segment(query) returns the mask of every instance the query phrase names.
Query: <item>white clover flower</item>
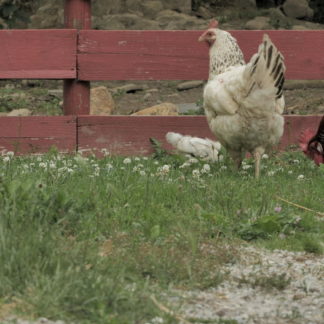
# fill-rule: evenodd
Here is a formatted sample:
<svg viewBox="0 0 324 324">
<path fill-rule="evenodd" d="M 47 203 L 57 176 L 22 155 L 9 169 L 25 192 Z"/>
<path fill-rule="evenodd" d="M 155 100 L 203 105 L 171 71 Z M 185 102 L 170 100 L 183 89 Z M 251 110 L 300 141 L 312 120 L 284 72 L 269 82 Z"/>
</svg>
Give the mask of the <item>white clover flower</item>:
<svg viewBox="0 0 324 324">
<path fill-rule="evenodd" d="M 39 167 L 44 168 L 44 169 L 47 168 L 47 164 L 43 162 L 40 162 L 39 165 Z"/>
<path fill-rule="evenodd" d="M 103 148 L 102 147 L 101 152 L 104 156 L 108 156 L 109 155 L 109 151 L 105 148 Z"/>
<path fill-rule="evenodd" d="M 263 154 L 262 157 L 262 159 L 268 159 L 269 158 L 268 154 Z"/>
<path fill-rule="evenodd" d="M 226 170 L 228 168 L 226 167 L 228 166 L 224 165 L 220 167 L 220 170 Z"/>
<path fill-rule="evenodd" d="M 14 156 L 14 152 L 12 151 L 8 151 L 6 154 L 7 156 L 12 157 Z"/>
<path fill-rule="evenodd" d="M 125 158 L 123 161 L 124 164 L 130 164 L 132 162 L 130 158 Z"/>
<path fill-rule="evenodd" d="M 157 170 L 157 174 L 160 175 L 164 175 L 168 174 L 170 170 L 170 166 L 166 164 L 167 165 L 163 165 L 163 166 L 158 168 Z"/>
<path fill-rule="evenodd" d="M 300 162 L 300 161 L 296 159 L 292 161 L 294 162 L 292 163 L 299 164 Z"/>
<path fill-rule="evenodd" d="M 267 175 L 269 176 L 273 176 L 275 173 L 275 171 L 268 171 Z"/>
<path fill-rule="evenodd" d="M 52 160 L 49 164 L 49 168 L 54 169 L 56 168 L 56 165 Z"/>
<path fill-rule="evenodd" d="M 199 178 L 200 174 L 200 171 L 198 169 L 194 169 L 192 172 L 193 177 L 195 178 Z"/>
<path fill-rule="evenodd" d="M 288 174 L 292 174 L 293 172 L 294 171 L 290 170 L 289 169 Z"/>
<path fill-rule="evenodd" d="M 187 162 L 185 162 L 180 166 L 179 167 L 180 169 L 185 168 L 190 166 L 191 164 Z"/>
<path fill-rule="evenodd" d="M 298 180 L 302 180 L 306 177 L 302 174 L 301 174 L 297 177 Z"/>
<path fill-rule="evenodd" d="M 135 157 L 134 160 L 136 161 L 140 161 L 140 158 L 139 157 Z"/>
<path fill-rule="evenodd" d="M 148 156 L 147 158 L 146 156 L 142 158 L 143 160 L 147 161 L 148 160 Z"/>
<path fill-rule="evenodd" d="M 199 162 L 198 159 L 194 158 L 190 158 L 187 162 L 191 164 L 198 163 Z"/>
<path fill-rule="evenodd" d="M 157 165 L 159 164 L 159 161 L 154 161 L 154 164 Z"/>
<path fill-rule="evenodd" d="M 151 324 L 163 324 L 164 322 L 163 318 L 159 317 L 153 317 L 155 318 L 151 319 Z"/>
<path fill-rule="evenodd" d="M 42 160 L 42 157 L 40 156 L 38 156 L 36 160 L 39 162 L 43 161 Z"/>
<path fill-rule="evenodd" d="M 244 165 L 242 165 L 242 169 L 245 170 L 252 168 L 252 165 L 246 164 Z"/>
<path fill-rule="evenodd" d="M 57 170 L 59 172 L 57 173 L 62 173 L 66 171 L 67 169 L 67 167 L 63 166 L 65 167 L 62 167 Z"/>
<path fill-rule="evenodd" d="M 21 166 L 25 169 L 29 169 L 29 165 L 25 164 L 24 164 Z"/>
<path fill-rule="evenodd" d="M 123 167 L 120 167 L 121 170 L 125 170 L 125 167 L 121 166 Z"/>
<path fill-rule="evenodd" d="M 242 161 L 241 163 L 243 166 L 247 164 L 246 161 Z"/>
<path fill-rule="evenodd" d="M 140 170 L 139 173 L 141 176 L 145 176 L 146 174 L 147 173 L 143 170 Z"/>
<path fill-rule="evenodd" d="M 202 173 L 209 173 L 211 169 L 209 164 L 204 164 L 202 169 L 201 172 Z"/>
<path fill-rule="evenodd" d="M 7 163 L 8 162 L 10 161 L 10 157 L 9 156 L 5 156 L 4 158 L 3 156 L 3 162 Z"/>
<path fill-rule="evenodd" d="M 108 171 L 112 169 L 113 169 L 113 165 L 109 163 L 106 165 L 106 167 Z"/>
<path fill-rule="evenodd" d="M 219 155 L 218 157 L 218 161 L 220 161 L 220 162 L 224 160 L 224 156 L 223 155 Z"/>
<path fill-rule="evenodd" d="M 75 171 L 71 168 L 67 168 L 66 171 L 69 173 L 73 173 Z"/>
</svg>

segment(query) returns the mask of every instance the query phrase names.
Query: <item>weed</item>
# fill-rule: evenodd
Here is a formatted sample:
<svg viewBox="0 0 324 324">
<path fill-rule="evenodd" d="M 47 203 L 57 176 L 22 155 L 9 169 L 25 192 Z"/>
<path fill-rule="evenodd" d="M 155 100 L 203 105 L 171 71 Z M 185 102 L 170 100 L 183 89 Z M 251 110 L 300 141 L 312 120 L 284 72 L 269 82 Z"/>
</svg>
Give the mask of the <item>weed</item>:
<svg viewBox="0 0 324 324">
<path fill-rule="evenodd" d="M 81 323 L 114 323 L 144 322 L 161 315 L 147 297 L 153 293 L 158 295 L 172 287 L 205 289 L 216 286 L 227 278 L 221 270 L 223 265 L 236 262 L 240 257 L 236 247 L 244 240 L 273 249 L 283 248 L 321 254 L 324 229 L 323 221 L 310 211 L 283 204 L 276 195 L 314 210 L 323 211 L 323 172 L 299 153 L 284 154 L 264 160 L 261 180 L 255 181 L 252 167 L 247 167 L 239 173 L 232 170 L 226 159 L 205 168 L 206 162 L 165 153 L 160 146 L 161 152 L 153 158 L 132 157 L 127 159 L 107 156 L 103 158 L 61 155 L 54 149 L 46 156 L 15 157 L 9 152 L 0 158 L 0 299 L 26 314 L 37 317 L 41 316 Z M 280 275 L 268 277 L 261 276 L 246 279 L 253 285 L 268 289 L 284 289 L 289 283 L 289 278 Z M 251 166 L 251 160 L 246 158 L 244 166 Z M 165 321 L 173 322 L 165 315 Z M 297 179 L 302 174 L 303 180 Z"/>
</svg>

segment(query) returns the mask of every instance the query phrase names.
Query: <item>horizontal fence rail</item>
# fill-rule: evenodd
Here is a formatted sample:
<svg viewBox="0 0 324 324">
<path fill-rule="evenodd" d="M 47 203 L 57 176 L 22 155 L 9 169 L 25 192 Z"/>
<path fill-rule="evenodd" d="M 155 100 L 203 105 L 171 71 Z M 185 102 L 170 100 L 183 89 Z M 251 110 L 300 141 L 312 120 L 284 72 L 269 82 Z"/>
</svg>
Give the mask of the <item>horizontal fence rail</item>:
<svg viewBox="0 0 324 324">
<path fill-rule="evenodd" d="M 106 80 L 190 80 L 199 79 L 204 80 L 208 78 L 208 48 L 203 44 L 197 41 L 201 31 L 109 31 L 65 29 L 61 30 L 0 30 L 0 79 L 20 79 L 24 78 L 41 79 L 76 79 L 85 81 Z M 287 79 L 313 80 L 324 79 L 324 31 L 288 31 L 284 30 L 276 31 L 231 31 L 232 35 L 236 37 L 247 61 L 256 52 L 264 33 L 268 34 L 276 45 L 283 53 L 287 67 L 286 75 Z"/>
<path fill-rule="evenodd" d="M 77 38 L 77 30 L 0 30 L 0 79 L 56 79 L 77 78 L 76 70 Z"/>
<path fill-rule="evenodd" d="M 74 116 L 31 116 L 29 117 L 0 117 L 0 151 L 13 151 L 18 154 L 35 153 L 43 153 L 48 151 L 52 147 L 56 147 L 61 152 L 76 152 L 77 135 L 76 130 L 76 126 L 77 118 Z"/>
<path fill-rule="evenodd" d="M 198 42 L 198 38 L 202 31 L 112 31 L 80 30 L 78 46 L 79 80 L 188 80 L 199 79 L 204 80 L 208 78 L 208 68 L 209 62 L 207 45 Z M 267 33 L 283 54 L 287 68 L 286 75 L 287 79 L 313 80 L 324 79 L 324 31 L 290 31 L 284 30 L 270 31 L 229 31 L 237 39 L 247 61 L 258 50 L 258 46 L 261 42 L 263 34 Z"/>
<path fill-rule="evenodd" d="M 214 139 L 214 135 L 210 132 L 205 116 L 77 116 L 55 116 L 51 117 L 34 116 L 30 117 L 0 117 L 0 151 L 13 151 L 18 154 L 37 153 L 44 153 L 54 146 L 61 152 L 91 152 L 98 153 L 102 149 L 107 149 L 111 154 L 127 156 L 134 155 L 148 155 L 154 152 L 149 140 L 151 136 L 161 142 L 165 148 L 172 149 L 165 139 L 166 132 L 171 131 L 189 135 Z M 274 149 L 285 150 L 288 146 L 298 144 L 298 138 L 303 130 L 309 128 L 316 130 L 322 116 L 285 116 L 285 127 L 284 134 L 279 145 Z"/>
</svg>

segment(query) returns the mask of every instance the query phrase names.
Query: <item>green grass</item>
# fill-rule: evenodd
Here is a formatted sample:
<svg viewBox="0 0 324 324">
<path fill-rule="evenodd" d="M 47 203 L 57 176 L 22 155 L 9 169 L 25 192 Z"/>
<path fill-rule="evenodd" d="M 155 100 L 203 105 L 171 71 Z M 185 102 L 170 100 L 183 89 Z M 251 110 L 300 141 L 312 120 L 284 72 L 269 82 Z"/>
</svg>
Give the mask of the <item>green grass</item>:
<svg viewBox="0 0 324 324">
<path fill-rule="evenodd" d="M 132 158 L 129 163 L 122 158 L 106 157 L 102 159 L 67 156 L 51 153 L 41 157 L 0 157 L 0 318 L 6 316 L 6 308 L 27 318 L 44 317 L 82 323 L 151 323 L 155 317 L 162 317 L 165 323 L 174 323 L 174 319 L 157 308 L 149 298 L 153 294 L 159 299 L 162 293 L 173 287 L 181 289 L 205 289 L 216 286 L 226 279 L 220 270 L 222 265 L 239 259 L 238 246 L 243 243 L 275 249 L 287 249 L 319 254 L 323 253 L 324 229 L 323 219 L 313 212 L 298 208 L 275 198 L 280 197 L 316 211 L 323 212 L 324 186 L 324 169 L 317 167 L 300 153 L 288 153 L 262 160 L 263 166 L 261 180 L 255 179 L 251 160 L 245 160 L 245 171 L 234 172 L 228 160 L 210 166 L 210 172 L 202 172 L 204 161 L 185 166 L 183 157 L 162 156 L 158 159 Z M 252 285 L 270 288 L 284 289 L 289 279 L 281 277 L 260 278 L 249 279 Z"/>
<path fill-rule="evenodd" d="M 25 108 L 30 109 L 33 115 L 62 115 L 62 110 L 59 103 L 61 101 L 58 97 L 50 95 L 46 89 L 36 88 L 32 88 L 22 89 L 14 87 L 12 88 L 0 88 L 0 112 L 4 112 L 7 113 L 13 110 L 18 109 Z"/>
</svg>

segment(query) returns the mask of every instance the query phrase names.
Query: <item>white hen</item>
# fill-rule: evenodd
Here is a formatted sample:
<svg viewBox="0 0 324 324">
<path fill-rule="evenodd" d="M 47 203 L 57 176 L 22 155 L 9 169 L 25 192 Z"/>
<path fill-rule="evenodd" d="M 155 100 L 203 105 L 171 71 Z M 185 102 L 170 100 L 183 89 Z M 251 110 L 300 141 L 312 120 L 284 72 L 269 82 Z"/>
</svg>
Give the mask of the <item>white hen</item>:
<svg viewBox="0 0 324 324">
<path fill-rule="evenodd" d="M 175 147 L 179 152 L 192 155 L 199 158 L 210 161 L 215 162 L 219 160 L 219 152 L 221 148 L 221 143 L 213 141 L 207 138 L 204 139 L 187 135 L 182 135 L 178 133 L 168 132 L 166 136 L 167 141 Z"/>
<path fill-rule="evenodd" d="M 217 22 L 213 21 L 205 32 L 200 36 L 199 41 L 205 41 L 209 47 L 210 63 L 209 80 L 204 89 L 204 107 L 208 123 L 212 131 L 239 167 L 246 153 L 250 152 L 255 157 L 255 175 L 259 178 L 261 157 L 266 149 L 278 143 L 283 133 L 284 121 L 282 114 L 284 107 L 284 99 L 282 93 L 285 67 L 282 54 L 277 49 L 266 34 L 257 53 L 253 56 L 248 64 L 244 64 L 243 55 L 237 44 L 236 40 L 227 32 L 217 28 Z"/>
</svg>

